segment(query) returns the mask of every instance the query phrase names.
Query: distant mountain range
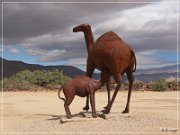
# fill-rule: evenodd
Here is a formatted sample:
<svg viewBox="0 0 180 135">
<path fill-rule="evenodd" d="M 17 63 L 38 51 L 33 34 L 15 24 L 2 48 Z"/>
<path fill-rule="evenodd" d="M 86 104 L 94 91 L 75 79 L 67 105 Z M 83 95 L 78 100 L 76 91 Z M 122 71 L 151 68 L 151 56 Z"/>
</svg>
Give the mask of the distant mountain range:
<svg viewBox="0 0 180 135">
<path fill-rule="evenodd" d="M 78 75 L 85 75 L 85 72 L 75 67 L 71 66 L 58 65 L 52 66 L 44 66 L 36 64 L 31 64 L 25 63 L 21 61 L 16 61 L 3 59 L 3 77 L 9 77 L 19 72 L 27 69 L 28 70 L 33 71 L 38 69 L 41 70 L 49 70 L 58 69 L 59 71 L 63 71 L 64 74 L 70 77 L 74 77 Z M 135 73 L 135 80 L 140 81 L 147 82 L 151 81 L 155 81 L 159 79 L 161 77 L 169 78 L 170 77 L 177 77 L 177 65 L 172 65 L 174 66 L 168 66 L 160 68 L 146 69 L 137 69 L 137 71 Z M 94 72 L 93 78 L 99 79 L 98 78 L 100 77 L 99 74 L 95 73 Z M 2 74 L 2 58 L 0 58 L 1 61 L 0 66 L 0 74 Z M 123 81 L 125 81 L 127 80 L 125 74 L 123 77 Z M 179 74 L 179 69 L 178 72 Z M 2 75 L 1 78 L 2 80 Z M 179 66 L 180 68 L 180 65 Z"/>
<path fill-rule="evenodd" d="M 58 69 L 59 71 L 63 71 L 64 74 L 70 77 L 73 77 L 77 75 L 85 75 L 85 72 L 75 67 L 71 66 L 58 65 L 56 66 L 44 66 L 36 64 L 30 64 L 20 61 L 9 60 L 3 59 L 3 77 L 9 77 L 19 72 L 27 69 L 28 70 L 33 71 L 38 69 L 41 70 L 49 70 Z M 2 65 L 2 57 L 1 59 L 0 57 L 1 61 L 0 65 Z M 2 69 L 2 66 L 0 66 L 0 69 Z M 2 70 L 0 70 L 0 73 L 2 73 Z"/>
<path fill-rule="evenodd" d="M 172 66 L 167 66 L 159 68 L 144 69 L 139 69 L 136 71 L 136 75 L 145 74 L 149 74 L 164 73 L 173 73 L 177 72 L 177 65 L 170 65 Z M 180 64 L 178 64 L 178 67 L 180 67 Z"/>
</svg>

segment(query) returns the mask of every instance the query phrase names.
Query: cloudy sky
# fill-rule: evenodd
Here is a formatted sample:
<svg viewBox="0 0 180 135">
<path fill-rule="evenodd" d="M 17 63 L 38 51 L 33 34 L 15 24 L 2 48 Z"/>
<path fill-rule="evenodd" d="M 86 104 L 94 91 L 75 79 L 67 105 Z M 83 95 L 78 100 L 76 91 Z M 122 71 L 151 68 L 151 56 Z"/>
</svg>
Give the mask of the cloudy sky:
<svg viewBox="0 0 180 135">
<path fill-rule="evenodd" d="M 73 33 L 72 28 L 78 24 L 87 23 L 91 25 L 95 40 L 104 33 L 110 30 L 115 32 L 127 43 L 135 50 L 138 64 L 138 68 L 147 68 L 158 67 L 175 64 L 177 63 L 177 19 L 180 13 L 177 7 L 176 1 L 170 0 L 149 0 L 127 1 L 123 0 L 109 3 L 105 1 L 99 1 L 99 3 L 55 3 L 47 0 L 42 3 L 28 3 L 24 0 L 23 3 L 16 3 L 12 1 L 8 3 L 3 3 L 1 7 L 3 10 L 2 14 L 3 16 L 3 50 L 3 58 L 11 60 L 20 60 L 28 63 L 46 65 L 72 65 L 82 69 L 85 69 L 87 54 L 84 37 L 83 33 Z M 31 0 L 27 1 L 31 2 Z"/>
</svg>

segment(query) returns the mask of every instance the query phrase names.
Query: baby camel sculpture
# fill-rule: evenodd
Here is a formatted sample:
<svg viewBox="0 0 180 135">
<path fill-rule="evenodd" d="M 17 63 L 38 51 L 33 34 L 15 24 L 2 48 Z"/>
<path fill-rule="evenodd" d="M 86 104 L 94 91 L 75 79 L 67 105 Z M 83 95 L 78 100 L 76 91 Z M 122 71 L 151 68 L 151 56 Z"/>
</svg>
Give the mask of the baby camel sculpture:
<svg viewBox="0 0 180 135">
<path fill-rule="evenodd" d="M 83 32 L 85 38 L 88 55 L 87 62 L 87 75 L 91 78 L 95 68 L 96 68 L 102 72 L 106 71 L 105 70 L 109 72 L 109 76 L 106 81 L 108 96 L 108 103 L 103 112 L 108 114 L 110 111 L 115 98 L 121 86 L 121 76 L 126 72 L 129 83 L 129 88 L 127 102 L 125 109 L 122 113 L 128 113 L 129 111 L 129 107 L 131 95 L 132 87 L 134 79 L 133 72 L 135 72 L 136 68 L 136 59 L 134 51 L 132 50 L 130 46 L 123 41 L 117 34 L 111 31 L 105 33 L 97 39 L 95 43 L 94 42 L 93 34 L 92 33 L 91 26 L 88 24 L 82 24 L 73 28 L 73 32 Z M 117 85 L 112 98 L 110 101 L 110 79 L 112 75 L 113 75 Z M 82 109 L 87 110 L 89 109 L 89 105 L 88 98 L 90 97 L 87 97 L 86 106 Z"/>
<path fill-rule="evenodd" d="M 101 88 L 104 84 L 107 76 L 106 72 L 102 72 L 104 73 L 101 73 L 101 80 L 99 81 L 92 79 L 86 76 L 77 76 L 73 79 L 66 81 L 64 85 L 59 89 L 58 94 L 59 98 L 63 100 L 64 102 L 64 107 L 66 112 L 66 116 L 69 120 L 72 116 L 71 113 L 69 109 L 69 106 L 73 100 L 76 94 L 77 95 L 81 97 L 89 96 L 90 94 L 90 100 L 92 112 L 92 115 L 94 118 L 98 116 L 97 112 L 96 114 L 95 103 L 95 91 Z M 65 96 L 65 98 L 60 97 L 60 92 L 63 87 L 63 92 Z"/>
</svg>

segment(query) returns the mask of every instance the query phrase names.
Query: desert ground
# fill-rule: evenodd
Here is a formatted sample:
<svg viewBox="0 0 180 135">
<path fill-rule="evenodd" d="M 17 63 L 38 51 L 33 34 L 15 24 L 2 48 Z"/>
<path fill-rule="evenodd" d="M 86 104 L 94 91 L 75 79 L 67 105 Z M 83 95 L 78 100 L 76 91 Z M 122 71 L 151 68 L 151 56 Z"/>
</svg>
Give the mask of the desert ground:
<svg viewBox="0 0 180 135">
<path fill-rule="evenodd" d="M 88 112 L 83 111 L 81 107 L 84 107 L 86 98 L 75 97 L 74 101 L 70 106 L 71 114 L 79 114 L 77 113 L 82 112 L 86 115 L 83 118 L 81 115 L 73 117 L 72 119 L 67 119 L 65 116 L 65 112 L 64 108 L 63 101 L 57 97 L 57 92 L 7 92 L 1 93 L 1 122 L 1 133 L 6 134 L 64 134 L 122 134 L 149 134 L 162 135 L 166 133 L 170 134 L 178 134 L 180 128 L 178 128 L 178 123 L 180 123 L 180 120 L 178 120 L 178 112 L 180 112 L 179 100 L 177 100 L 179 93 L 170 91 L 166 92 L 138 91 L 133 91 L 132 96 L 129 114 L 121 114 L 125 106 L 127 97 L 127 91 L 119 91 L 112 108 L 110 114 L 106 115 L 106 119 L 100 118 L 92 118 L 91 114 L 91 110 Z M 96 109 L 99 113 L 107 103 L 107 92 L 96 92 Z"/>
</svg>

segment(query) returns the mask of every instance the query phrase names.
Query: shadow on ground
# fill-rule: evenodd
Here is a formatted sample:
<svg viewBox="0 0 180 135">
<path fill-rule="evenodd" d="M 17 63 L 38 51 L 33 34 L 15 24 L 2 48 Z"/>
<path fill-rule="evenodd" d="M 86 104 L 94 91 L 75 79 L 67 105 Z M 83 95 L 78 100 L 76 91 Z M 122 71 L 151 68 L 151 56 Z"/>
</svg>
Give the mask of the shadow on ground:
<svg viewBox="0 0 180 135">
<path fill-rule="evenodd" d="M 34 115 L 43 116 L 48 116 L 52 117 L 44 120 L 52 121 L 55 120 L 59 120 L 60 123 L 65 123 L 77 121 L 81 121 L 85 120 L 84 121 L 88 119 L 95 119 L 93 120 L 97 119 L 92 117 L 92 113 L 91 111 L 87 111 L 85 112 L 81 112 L 74 114 L 73 114 L 71 119 L 67 119 L 66 116 L 67 115 L 59 115 L 45 114 L 36 114 Z M 105 114 L 101 113 L 97 113 L 99 114 L 99 118 L 98 116 L 97 118 L 107 119 Z"/>
</svg>

